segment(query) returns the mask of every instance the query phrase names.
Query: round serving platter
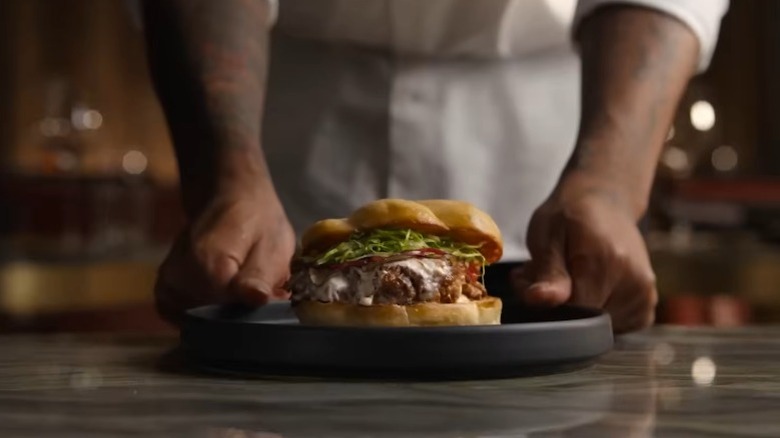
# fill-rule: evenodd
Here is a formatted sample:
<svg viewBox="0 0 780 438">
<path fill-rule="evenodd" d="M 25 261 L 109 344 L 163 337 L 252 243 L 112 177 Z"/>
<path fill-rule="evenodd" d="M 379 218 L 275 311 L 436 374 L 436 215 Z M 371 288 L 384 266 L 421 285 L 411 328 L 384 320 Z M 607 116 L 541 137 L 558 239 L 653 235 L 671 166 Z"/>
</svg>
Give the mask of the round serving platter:
<svg viewBox="0 0 780 438">
<path fill-rule="evenodd" d="M 363 379 L 446 380 L 505 378 L 564 372 L 584 367 L 612 348 L 613 338 L 610 317 L 602 311 L 571 306 L 542 309 L 505 306 L 501 325 L 458 327 L 353 328 L 343 327 L 314 327 L 299 325 L 289 304 L 278 302 L 256 309 L 246 309 L 234 307 L 206 306 L 190 310 L 182 327 L 180 349 L 191 364 L 205 370 L 252 376 L 285 376 Z"/>
</svg>

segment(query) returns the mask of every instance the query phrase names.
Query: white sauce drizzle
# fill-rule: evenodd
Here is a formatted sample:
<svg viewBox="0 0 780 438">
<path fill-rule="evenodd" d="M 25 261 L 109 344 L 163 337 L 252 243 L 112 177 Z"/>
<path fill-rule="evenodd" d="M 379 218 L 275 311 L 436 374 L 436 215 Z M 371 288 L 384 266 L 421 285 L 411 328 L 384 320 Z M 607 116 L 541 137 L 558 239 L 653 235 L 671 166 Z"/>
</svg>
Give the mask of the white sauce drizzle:
<svg viewBox="0 0 780 438">
<path fill-rule="evenodd" d="M 420 299 L 425 300 L 431 299 L 438 290 L 439 283 L 438 279 L 451 273 L 451 266 L 445 260 L 429 258 L 410 258 L 402 260 L 385 263 L 384 267 L 404 267 L 418 274 L 422 280 L 421 282 Z M 348 293 L 350 288 L 350 282 L 344 271 L 336 271 L 330 272 L 310 269 L 309 273 L 313 288 L 309 292 L 312 298 L 324 302 L 336 301 L 340 298 L 347 298 L 344 294 Z M 356 269 L 357 279 L 353 284 L 354 288 L 354 294 L 351 298 L 361 305 L 372 305 L 376 282 L 378 281 L 379 266 L 372 269 Z M 461 296 L 459 302 L 464 299 L 468 302 L 468 298 Z"/>
</svg>

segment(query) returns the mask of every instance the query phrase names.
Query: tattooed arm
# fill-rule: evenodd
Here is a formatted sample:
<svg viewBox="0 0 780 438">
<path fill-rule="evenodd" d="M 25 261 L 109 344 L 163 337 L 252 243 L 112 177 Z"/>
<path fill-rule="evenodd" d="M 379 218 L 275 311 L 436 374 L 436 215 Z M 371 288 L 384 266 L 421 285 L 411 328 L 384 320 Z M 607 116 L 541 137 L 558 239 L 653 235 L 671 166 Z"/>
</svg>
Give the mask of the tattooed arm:
<svg viewBox="0 0 780 438">
<path fill-rule="evenodd" d="M 615 330 L 619 332 L 640 328 L 652 323 L 657 297 L 653 273 L 645 246 L 636 224 L 646 208 L 658 156 L 679 101 L 690 77 L 695 73 L 699 50 L 697 38 L 686 25 L 667 15 L 645 8 L 625 6 L 612 6 L 599 9 L 580 26 L 578 37 L 582 60 L 582 117 L 576 149 L 553 194 L 534 214 L 528 232 L 532 261 L 515 280 L 522 298 L 532 304 L 551 305 L 567 302 L 607 309 L 612 316 Z"/>
<path fill-rule="evenodd" d="M 169 124 L 181 172 L 182 188 L 188 213 L 195 214 L 219 186 L 239 178 L 266 178 L 260 143 L 260 126 L 266 74 L 268 29 L 266 25 L 268 10 L 265 0 L 148 0 L 143 4 L 147 46 L 153 82 Z"/>
<path fill-rule="evenodd" d="M 578 37 L 582 58 L 582 117 L 577 147 L 567 168 L 567 178 L 587 177 L 592 176 L 604 181 L 611 190 L 631 211 L 635 218 L 639 218 L 646 208 L 659 154 L 680 100 L 690 78 L 695 72 L 698 59 L 698 43 L 696 37 L 684 24 L 662 13 L 640 8 L 614 6 L 604 8 L 582 24 Z"/>
<path fill-rule="evenodd" d="M 260 140 L 267 59 L 269 9 L 267 0 L 146 0 L 143 8 L 148 56 L 154 85 L 169 125 L 179 167 L 181 188 L 189 225 L 179 237 L 159 272 L 156 290 L 158 308 L 165 317 L 176 322 L 185 308 L 202 304 L 235 300 L 262 305 L 270 296 L 278 293 L 287 276 L 295 238 L 276 194 L 265 163 Z"/>
</svg>

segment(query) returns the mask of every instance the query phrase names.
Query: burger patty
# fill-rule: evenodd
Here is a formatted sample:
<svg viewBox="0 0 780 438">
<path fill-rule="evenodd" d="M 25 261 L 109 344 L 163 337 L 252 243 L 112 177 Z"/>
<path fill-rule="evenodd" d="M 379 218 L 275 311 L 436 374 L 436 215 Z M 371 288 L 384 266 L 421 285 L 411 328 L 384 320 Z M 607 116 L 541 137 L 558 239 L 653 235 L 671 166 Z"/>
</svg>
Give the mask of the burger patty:
<svg viewBox="0 0 780 438">
<path fill-rule="evenodd" d="M 305 300 L 315 300 L 325 302 L 344 302 L 367 305 L 376 304 L 393 304 L 406 305 L 421 302 L 453 303 L 484 298 L 487 294 L 483 285 L 469 276 L 467 264 L 453 259 L 409 258 L 357 267 L 349 267 L 341 269 L 313 268 L 303 268 L 294 273 L 288 284 L 294 302 Z"/>
</svg>

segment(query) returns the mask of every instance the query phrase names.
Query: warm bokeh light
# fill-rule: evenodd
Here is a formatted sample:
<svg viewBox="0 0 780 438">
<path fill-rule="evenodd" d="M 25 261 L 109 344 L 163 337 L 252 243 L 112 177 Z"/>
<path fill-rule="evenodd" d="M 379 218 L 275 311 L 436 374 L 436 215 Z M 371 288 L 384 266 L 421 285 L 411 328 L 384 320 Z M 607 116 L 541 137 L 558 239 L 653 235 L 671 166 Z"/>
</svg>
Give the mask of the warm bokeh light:
<svg viewBox="0 0 780 438">
<path fill-rule="evenodd" d="M 712 165 L 716 170 L 725 172 L 733 170 L 738 166 L 738 155 L 736 150 L 730 146 L 724 145 L 714 149 L 711 155 L 711 161 Z"/>
<path fill-rule="evenodd" d="M 73 111 L 71 118 L 71 122 L 76 129 L 83 130 L 97 130 L 103 125 L 103 116 L 99 111 L 92 109 L 78 109 Z"/>
<path fill-rule="evenodd" d="M 713 383 L 717 373 L 717 368 L 715 362 L 709 357 L 703 356 L 694 360 L 691 369 L 691 374 L 695 383 L 700 386 L 708 386 Z"/>
<path fill-rule="evenodd" d="M 129 174 L 134 175 L 138 175 L 142 173 L 146 170 L 148 164 L 148 160 L 146 156 L 141 152 L 136 150 L 132 150 L 125 153 L 122 160 L 122 169 Z"/>
<path fill-rule="evenodd" d="M 669 146 L 664 152 L 662 158 L 662 162 L 669 168 L 677 172 L 683 172 L 687 170 L 689 166 L 689 161 L 687 153 L 683 150 L 674 146 Z"/>
<path fill-rule="evenodd" d="M 701 100 L 696 102 L 691 106 L 690 113 L 690 118 L 692 126 L 699 131 L 708 131 L 714 127 L 716 120 L 716 116 L 714 108 L 711 103 L 705 100 Z"/>
</svg>

